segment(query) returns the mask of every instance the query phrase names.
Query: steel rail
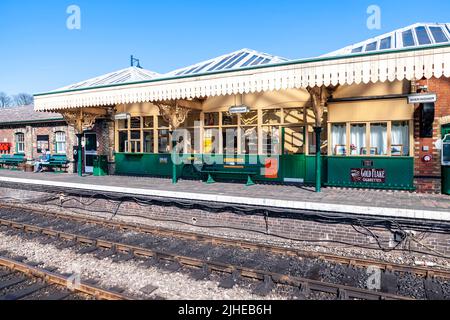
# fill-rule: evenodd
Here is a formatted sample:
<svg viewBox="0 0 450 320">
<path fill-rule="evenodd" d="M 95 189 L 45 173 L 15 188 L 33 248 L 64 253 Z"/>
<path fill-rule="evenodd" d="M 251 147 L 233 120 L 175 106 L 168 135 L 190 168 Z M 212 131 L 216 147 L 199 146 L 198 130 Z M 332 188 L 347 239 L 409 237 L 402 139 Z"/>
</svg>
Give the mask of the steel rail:
<svg viewBox="0 0 450 320">
<path fill-rule="evenodd" d="M 75 241 L 81 244 L 89 245 L 104 249 L 112 249 L 122 253 L 133 254 L 134 256 L 146 258 L 155 258 L 161 261 L 175 262 L 181 265 L 201 269 L 206 267 L 210 271 L 214 271 L 232 274 L 238 272 L 240 276 L 252 279 L 263 280 L 269 276 L 273 282 L 286 285 L 302 288 L 307 287 L 309 290 L 334 294 L 339 295 L 344 294 L 346 298 L 351 299 L 378 300 L 414 300 L 407 297 L 336 284 L 282 274 L 278 273 L 270 272 L 218 262 L 202 260 L 195 258 L 178 255 L 111 241 L 92 238 L 84 235 L 62 232 L 51 229 L 27 224 L 4 219 L 0 219 L 0 225 L 30 233 L 36 233 L 51 237 L 55 237 L 62 240 Z"/>
<path fill-rule="evenodd" d="M 49 283 L 66 288 L 68 288 L 68 283 L 70 283 L 70 277 L 61 275 L 42 269 L 11 259 L 3 257 L 0 257 L 0 266 L 5 267 L 11 270 L 22 273 L 29 276 L 40 278 L 46 282 Z M 108 290 L 80 281 L 80 283 L 76 283 L 71 289 L 71 290 L 91 296 L 101 300 L 130 300 L 130 297 L 119 293 Z"/>
<path fill-rule="evenodd" d="M 444 279 L 450 279 L 450 271 L 434 268 L 430 268 L 415 266 L 411 266 L 362 258 L 350 257 L 327 253 L 313 252 L 299 249 L 285 248 L 287 247 L 259 243 L 245 240 L 231 239 L 210 235 L 198 234 L 193 232 L 173 230 L 160 227 L 154 227 L 141 224 L 113 221 L 109 221 L 99 218 L 80 216 L 76 216 L 68 214 L 56 213 L 40 210 L 26 208 L 19 206 L 1 204 L 0 208 L 11 208 L 15 209 L 19 208 L 24 210 L 42 215 L 84 223 L 100 225 L 106 227 L 149 234 L 164 236 L 168 236 L 180 239 L 198 241 L 214 245 L 222 245 L 256 251 L 257 250 L 262 250 L 278 254 L 313 259 L 318 259 L 344 265 L 358 267 L 376 267 L 382 270 L 391 272 L 410 273 L 426 278 L 431 278 L 438 277 Z"/>
</svg>

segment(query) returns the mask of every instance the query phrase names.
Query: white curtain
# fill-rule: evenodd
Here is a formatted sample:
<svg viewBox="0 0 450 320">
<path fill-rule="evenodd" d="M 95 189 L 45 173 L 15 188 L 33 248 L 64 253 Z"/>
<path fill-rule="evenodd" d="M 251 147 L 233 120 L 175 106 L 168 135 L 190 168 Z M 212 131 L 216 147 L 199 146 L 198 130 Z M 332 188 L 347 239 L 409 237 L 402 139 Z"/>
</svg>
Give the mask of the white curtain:
<svg viewBox="0 0 450 320">
<path fill-rule="evenodd" d="M 409 153 L 409 126 L 407 122 L 393 122 L 392 125 L 392 145 L 402 145 L 403 147 L 403 155 L 408 157 Z"/>
<path fill-rule="evenodd" d="M 336 146 L 339 145 L 346 145 L 346 125 L 344 124 L 334 124 L 332 127 L 332 139 L 333 149 L 333 153 L 336 154 Z"/>
<path fill-rule="evenodd" d="M 359 124 L 357 125 L 352 125 L 351 128 L 351 146 L 352 144 L 351 153 L 353 155 L 357 155 L 364 154 L 363 150 L 366 146 L 366 125 L 364 124 Z"/>
<path fill-rule="evenodd" d="M 387 124 L 372 124 L 371 127 L 371 148 L 375 148 L 376 148 L 376 155 L 387 155 Z M 371 153 L 372 153 L 372 149 L 371 149 Z"/>
</svg>

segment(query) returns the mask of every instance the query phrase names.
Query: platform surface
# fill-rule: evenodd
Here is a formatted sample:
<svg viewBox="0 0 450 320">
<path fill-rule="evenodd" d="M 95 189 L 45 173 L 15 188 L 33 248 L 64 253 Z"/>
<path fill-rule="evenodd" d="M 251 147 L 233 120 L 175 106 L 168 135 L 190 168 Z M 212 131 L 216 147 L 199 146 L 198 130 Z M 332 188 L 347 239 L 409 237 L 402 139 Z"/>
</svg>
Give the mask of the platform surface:
<svg viewBox="0 0 450 320">
<path fill-rule="evenodd" d="M 70 174 L 37 173 L 39 174 L 0 170 L 0 187 L 9 183 L 36 185 L 83 190 L 87 190 L 160 197 L 186 200 L 209 201 L 219 203 L 226 203 L 319 211 L 409 218 L 450 221 L 450 196 L 444 195 L 433 195 L 396 191 L 324 188 L 321 193 L 315 193 L 313 187 L 261 184 L 249 187 L 238 183 L 221 183 L 209 184 L 199 181 L 180 180 L 178 184 L 172 184 L 170 179 L 139 177 L 109 176 L 103 177 L 86 176 L 82 177 Z"/>
</svg>

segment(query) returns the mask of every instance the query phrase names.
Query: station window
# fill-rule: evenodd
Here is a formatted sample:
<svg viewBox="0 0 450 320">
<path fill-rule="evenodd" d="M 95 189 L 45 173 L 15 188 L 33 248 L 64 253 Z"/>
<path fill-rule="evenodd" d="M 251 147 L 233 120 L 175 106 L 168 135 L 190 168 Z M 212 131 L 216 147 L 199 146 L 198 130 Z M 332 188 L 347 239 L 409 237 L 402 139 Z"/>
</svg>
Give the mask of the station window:
<svg viewBox="0 0 450 320">
<path fill-rule="evenodd" d="M 344 123 L 332 124 L 330 133 L 332 154 L 342 156 L 348 155 L 357 156 L 410 156 L 410 121 L 388 121 L 379 123 L 375 122 L 371 123 L 352 123 L 346 124 Z M 347 129 L 349 125 L 350 136 L 347 138 Z"/>
<path fill-rule="evenodd" d="M 42 154 L 44 150 L 47 151 L 49 151 L 49 135 L 38 135 L 37 138 L 37 152 L 38 154 Z"/>
<path fill-rule="evenodd" d="M 16 153 L 25 153 L 25 135 L 22 133 L 17 133 L 15 136 L 16 149 Z"/>
<path fill-rule="evenodd" d="M 366 125 L 364 124 L 353 124 L 351 125 L 350 136 L 351 136 L 350 147 L 351 155 L 365 155 L 367 150 L 366 139 Z"/>
<path fill-rule="evenodd" d="M 262 153 L 269 156 L 276 155 L 280 155 L 281 139 L 280 134 L 280 130 L 279 126 L 264 126 L 262 129 L 263 133 L 262 140 L 263 138 L 262 145 L 263 143 L 262 148 L 263 148 Z"/>
<path fill-rule="evenodd" d="M 270 110 L 263 110 L 263 115 L 262 117 L 263 125 L 279 124 L 281 123 L 282 111 L 281 109 L 272 109 Z"/>
<path fill-rule="evenodd" d="M 410 156 L 410 130 L 408 121 L 400 121 L 398 122 L 392 122 L 392 128 L 391 133 L 392 139 L 391 148 L 391 152 L 393 156 Z"/>
<path fill-rule="evenodd" d="M 241 130 L 242 134 L 242 137 L 243 145 L 241 149 L 243 154 L 256 155 L 258 154 L 258 132 L 257 127 L 245 127 Z"/>
<path fill-rule="evenodd" d="M 331 132 L 332 150 L 333 155 L 341 155 L 339 156 L 347 155 L 347 143 L 346 124 L 344 123 L 345 124 L 339 123 L 341 124 L 333 124 L 331 128 Z"/>
<path fill-rule="evenodd" d="M 204 116 L 205 117 L 204 124 L 206 127 L 210 127 L 219 126 L 219 113 L 215 112 L 213 113 L 205 113 Z"/>
<path fill-rule="evenodd" d="M 372 123 L 370 126 L 370 139 L 371 143 L 370 148 L 370 155 L 381 155 L 379 156 L 387 155 L 388 144 L 386 143 L 388 142 L 387 135 L 387 123 Z"/>
<path fill-rule="evenodd" d="M 55 152 L 58 154 L 66 154 L 66 133 L 62 131 L 59 131 L 55 133 Z"/>
</svg>

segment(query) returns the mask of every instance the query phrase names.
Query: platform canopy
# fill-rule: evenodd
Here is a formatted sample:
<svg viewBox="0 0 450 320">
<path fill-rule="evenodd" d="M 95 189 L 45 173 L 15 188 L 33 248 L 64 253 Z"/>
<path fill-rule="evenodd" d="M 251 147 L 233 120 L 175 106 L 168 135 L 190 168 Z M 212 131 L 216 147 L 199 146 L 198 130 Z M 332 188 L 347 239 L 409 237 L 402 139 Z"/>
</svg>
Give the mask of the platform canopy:
<svg viewBox="0 0 450 320">
<path fill-rule="evenodd" d="M 399 48 L 395 47 L 387 49 L 355 53 L 347 53 L 343 51 L 325 57 L 288 61 L 282 58 L 262 54 L 256 58 L 259 53 L 246 49 L 163 75 L 150 72 L 149 79 L 139 79 L 122 82 L 113 80 L 115 72 L 109 77 L 101 77 L 47 93 L 35 95 L 35 111 L 50 111 L 108 106 L 120 104 L 202 99 L 215 96 L 244 94 L 280 90 L 335 86 L 403 80 L 410 80 L 437 77 L 450 77 L 450 43 L 434 41 L 438 39 L 437 35 L 431 44 Z M 449 38 L 447 25 L 439 25 L 443 33 Z M 410 27 L 416 34 L 412 38 L 417 40 L 420 32 L 416 27 Z M 427 26 L 427 32 L 434 34 L 430 26 Z M 265 60 L 274 57 L 269 61 Z"/>
</svg>

